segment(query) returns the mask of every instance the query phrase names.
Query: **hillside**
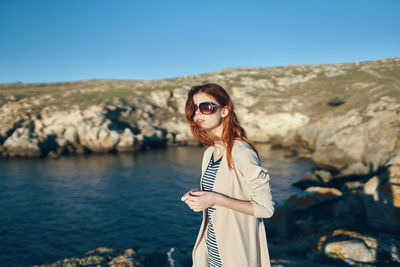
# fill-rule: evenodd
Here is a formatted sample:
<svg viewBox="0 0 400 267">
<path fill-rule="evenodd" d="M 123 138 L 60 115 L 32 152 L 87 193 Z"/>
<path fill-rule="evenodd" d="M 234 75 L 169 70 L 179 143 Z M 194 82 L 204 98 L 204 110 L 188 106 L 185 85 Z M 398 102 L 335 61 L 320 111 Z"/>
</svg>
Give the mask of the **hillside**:
<svg viewBox="0 0 400 267">
<path fill-rule="evenodd" d="M 266 68 L 247 68 L 227 69 L 205 74 L 150 81 L 98 80 L 35 84 L 0 84 L 0 150 L 4 156 L 23 155 L 45 156 L 50 152 L 57 154 L 95 152 L 104 152 L 116 150 L 135 150 L 145 147 L 155 145 L 196 143 L 191 135 L 184 117 L 184 107 L 187 93 L 191 86 L 205 82 L 216 82 L 225 87 L 232 96 L 239 118 L 253 141 L 278 143 L 285 146 L 284 140 L 301 128 L 323 119 L 341 116 L 359 115 L 362 123 L 369 121 L 368 108 L 371 104 L 388 106 L 389 110 L 398 115 L 400 108 L 400 58 L 385 59 L 345 64 L 315 65 L 294 65 Z M 400 124 L 397 120 L 396 134 Z M 308 140 L 308 146 L 314 149 Z"/>
<path fill-rule="evenodd" d="M 330 111 L 341 112 L 354 108 L 361 109 L 369 103 L 377 102 L 381 96 L 399 97 L 400 85 L 400 58 L 390 58 L 378 60 L 345 64 L 319 65 L 291 65 L 279 67 L 263 68 L 248 68 L 226 69 L 216 72 L 163 80 L 145 81 L 111 80 L 95 80 L 55 83 L 31 84 L 16 83 L 12 84 L 0 84 L 0 105 L 17 101 L 24 104 L 23 111 L 37 111 L 48 105 L 55 105 L 63 109 L 68 109 L 73 105 L 77 105 L 82 108 L 95 104 L 112 104 L 119 98 L 134 105 L 136 97 L 146 98 L 153 97 L 159 92 L 159 98 L 183 100 L 178 97 L 184 94 L 192 86 L 206 81 L 219 83 L 229 90 L 238 106 L 263 110 L 269 113 L 282 112 L 301 112 L 308 116 L 313 117 Z M 345 101 L 344 105 L 333 109 L 326 105 L 329 101 Z M 182 110 L 184 106 L 178 106 L 182 102 L 177 101 L 170 103 L 175 110 Z M 243 100 L 244 94 L 250 97 Z"/>
</svg>

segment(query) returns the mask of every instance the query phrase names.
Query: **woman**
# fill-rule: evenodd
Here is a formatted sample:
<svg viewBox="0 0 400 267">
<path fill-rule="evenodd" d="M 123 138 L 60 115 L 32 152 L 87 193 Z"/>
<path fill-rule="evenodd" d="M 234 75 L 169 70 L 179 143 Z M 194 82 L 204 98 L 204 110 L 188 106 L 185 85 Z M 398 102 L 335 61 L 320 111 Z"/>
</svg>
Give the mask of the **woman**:
<svg viewBox="0 0 400 267">
<path fill-rule="evenodd" d="M 253 143 L 248 140 L 244 129 L 240 126 L 234 111 L 234 107 L 226 91 L 219 85 L 211 83 L 192 87 L 189 92 L 185 108 L 186 117 L 195 138 L 208 148 L 204 151 L 202 166 L 202 177 L 200 183 L 201 190 L 192 189 L 180 198 L 195 212 L 203 211 L 203 219 L 192 254 L 193 266 L 197 267 L 210 266 L 239 267 L 270 266 L 269 256 L 264 225 L 262 218 L 268 218 L 273 215 L 274 207 L 270 191 L 269 176 L 266 169 L 260 166 L 258 154 Z"/>
</svg>

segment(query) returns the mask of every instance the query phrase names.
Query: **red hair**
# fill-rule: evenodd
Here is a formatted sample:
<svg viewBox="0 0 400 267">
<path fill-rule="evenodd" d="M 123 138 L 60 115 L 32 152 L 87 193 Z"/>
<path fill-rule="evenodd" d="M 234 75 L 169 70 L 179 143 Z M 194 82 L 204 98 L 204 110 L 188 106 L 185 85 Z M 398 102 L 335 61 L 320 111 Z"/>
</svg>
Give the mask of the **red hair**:
<svg viewBox="0 0 400 267">
<path fill-rule="evenodd" d="M 229 168 L 233 168 L 232 161 L 232 153 L 233 145 L 235 140 L 241 140 L 249 144 L 254 150 L 258 154 L 255 146 L 247 137 L 246 131 L 240 126 L 239 121 L 234 111 L 234 106 L 228 94 L 224 88 L 217 84 L 213 83 L 207 83 L 202 85 L 194 86 L 189 90 L 185 108 L 186 119 L 190 125 L 191 131 L 194 137 L 207 147 L 214 145 L 216 140 L 215 136 L 211 136 L 197 124 L 195 123 L 193 119 L 195 115 L 195 105 L 193 99 L 194 95 L 201 92 L 207 94 L 216 100 L 218 104 L 224 107 L 227 107 L 229 111 L 228 115 L 223 120 L 223 124 L 222 141 L 226 148 L 227 152 L 227 160 Z"/>
</svg>

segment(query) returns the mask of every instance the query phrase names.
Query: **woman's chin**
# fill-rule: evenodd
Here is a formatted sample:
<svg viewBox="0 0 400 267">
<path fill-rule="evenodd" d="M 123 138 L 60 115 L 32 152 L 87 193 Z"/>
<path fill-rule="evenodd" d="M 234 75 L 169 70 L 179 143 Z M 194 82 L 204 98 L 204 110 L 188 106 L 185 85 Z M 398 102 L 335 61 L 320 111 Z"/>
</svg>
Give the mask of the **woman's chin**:
<svg viewBox="0 0 400 267">
<path fill-rule="evenodd" d="M 197 125 L 202 129 L 200 130 L 206 131 L 210 129 L 204 125 L 204 123 L 200 124 Z"/>
</svg>

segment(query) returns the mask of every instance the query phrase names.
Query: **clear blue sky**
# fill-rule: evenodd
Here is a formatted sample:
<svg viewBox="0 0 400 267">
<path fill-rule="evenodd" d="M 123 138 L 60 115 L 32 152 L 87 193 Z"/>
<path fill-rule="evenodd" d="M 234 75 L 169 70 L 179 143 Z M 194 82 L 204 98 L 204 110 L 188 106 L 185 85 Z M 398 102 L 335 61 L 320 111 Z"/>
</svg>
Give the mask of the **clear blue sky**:
<svg viewBox="0 0 400 267">
<path fill-rule="evenodd" d="M 265 1 L 182 0 L 178 1 L 92 0 L 0 0 L 0 83 L 21 81 L 27 83 L 83 80 L 96 78 L 109 79 L 152 80 L 214 71 L 230 67 L 262 67 L 292 64 L 341 63 L 400 56 L 400 0 L 285 0 Z"/>
</svg>

